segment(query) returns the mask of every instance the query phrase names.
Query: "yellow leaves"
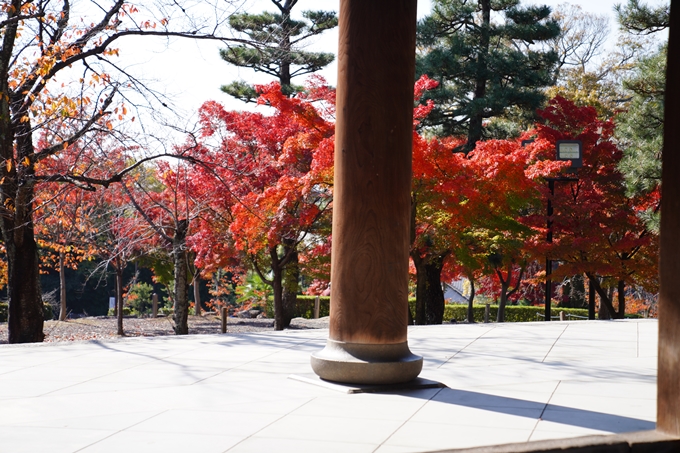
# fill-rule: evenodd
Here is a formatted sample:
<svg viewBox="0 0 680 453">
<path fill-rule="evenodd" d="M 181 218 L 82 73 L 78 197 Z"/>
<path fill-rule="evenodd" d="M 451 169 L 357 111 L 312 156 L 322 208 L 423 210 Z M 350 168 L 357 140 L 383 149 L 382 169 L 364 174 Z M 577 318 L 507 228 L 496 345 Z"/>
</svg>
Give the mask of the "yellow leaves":
<svg viewBox="0 0 680 453">
<path fill-rule="evenodd" d="M 162 18 L 160 22 L 162 23 L 160 24 L 164 26 L 168 24 L 168 19 L 166 18 Z"/>
<path fill-rule="evenodd" d="M 20 122 L 25 123 L 30 121 L 29 117 L 26 115 L 25 115 L 21 117 Z"/>
<path fill-rule="evenodd" d="M 30 159 L 28 157 L 24 157 L 21 162 L 24 167 L 29 167 L 30 165 Z"/>
<path fill-rule="evenodd" d="M 105 124 L 107 128 L 107 129 L 112 130 L 113 130 L 113 126 L 111 122 L 109 121 L 108 120 Z"/>
<path fill-rule="evenodd" d="M 12 168 L 13 168 L 12 161 L 11 159 L 7 159 L 6 162 L 6 169 L 8 173 L 11 172 Z"/>
</svg>

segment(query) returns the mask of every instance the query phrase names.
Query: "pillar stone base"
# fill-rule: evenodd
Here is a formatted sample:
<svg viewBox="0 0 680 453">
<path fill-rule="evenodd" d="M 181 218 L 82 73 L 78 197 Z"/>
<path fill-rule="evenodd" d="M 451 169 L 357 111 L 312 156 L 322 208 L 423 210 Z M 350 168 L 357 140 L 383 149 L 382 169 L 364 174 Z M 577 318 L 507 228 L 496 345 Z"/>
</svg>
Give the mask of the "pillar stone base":
<svg viewBox="0 0 680 453">
<path fill-rule="evenodd" d="M 342 342 L 328 339 L 325 348 L 311 356 L 311 365 L 315 373 L 323 379 L 342 383 L 363 384 L 393 384 L 409 382 L 416 379 L 422 369 L 423 363 L 422 357 L 412 354 L 406 342 L 394 344 L 371 344 Z"/>
</svg>

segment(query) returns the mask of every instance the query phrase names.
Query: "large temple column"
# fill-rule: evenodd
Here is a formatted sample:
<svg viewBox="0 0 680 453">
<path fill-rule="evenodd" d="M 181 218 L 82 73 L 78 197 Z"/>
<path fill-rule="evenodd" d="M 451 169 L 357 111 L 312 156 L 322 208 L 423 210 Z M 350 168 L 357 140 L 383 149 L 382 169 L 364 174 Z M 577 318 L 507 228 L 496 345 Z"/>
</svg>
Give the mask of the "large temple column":
<svg viewBox="0 0 680 453">
<path fill-rule="evenodd" d="M 384 384 L 405 382 L 415 379 L 422 368 L 422 358 L 411 354 L 407 344 L 409 235 L 413 95 L 415 52 L 416 0 L 340 0 L 333 223 L 332 242 L 330 334 L 325 349 L 312 355 L 312 367 L 321 378 L 340 382 L 366 384 Z"/>
<path fill-rule="evenodd" d="M 680 278 L 680 198 L 680 134 L 680 28 L 679 5 L 677 1 L 670 18 L 665 101 L 665 117 L 663 154 L 660 256 L 659 332 L 657 419 L 657 430 L 680 437 Z"/>
</svg>

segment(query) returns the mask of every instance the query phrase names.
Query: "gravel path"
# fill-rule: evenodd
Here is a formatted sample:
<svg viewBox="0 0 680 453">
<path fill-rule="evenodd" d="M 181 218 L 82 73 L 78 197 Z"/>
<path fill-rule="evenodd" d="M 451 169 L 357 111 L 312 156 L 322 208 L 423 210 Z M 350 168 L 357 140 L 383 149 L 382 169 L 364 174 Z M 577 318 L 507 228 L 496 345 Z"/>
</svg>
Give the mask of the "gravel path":
<svg viewBox="0 0 680 453">
<path fill-rule="evenodd" d="M 116 318 L 110 317 L 88 317 L 63 321 L 46 321 L 44 326 L 45 342 L 53 342 L 118 339 Z M 156 336 L 174 335 L 171 318 L 167 317 L 159 318 L 125 318 L 123 322 L 125 337 Z M 274 331 L 273 326 L 275 322 L 271 319 L 252 319 L 228 318 L 227 333 L 232 334 Z M 219 317 L 210 314 L 199 317 L 189 316 L 189 334 L 221 334 L 221 322 Z M 315 329 L 328 327 L 328 317 L 316 320 L 297 318 L 292 320 L 290 329 Z M 8 343 L 7 323 L 0 323 L 0 344 Z"/>
</svg>

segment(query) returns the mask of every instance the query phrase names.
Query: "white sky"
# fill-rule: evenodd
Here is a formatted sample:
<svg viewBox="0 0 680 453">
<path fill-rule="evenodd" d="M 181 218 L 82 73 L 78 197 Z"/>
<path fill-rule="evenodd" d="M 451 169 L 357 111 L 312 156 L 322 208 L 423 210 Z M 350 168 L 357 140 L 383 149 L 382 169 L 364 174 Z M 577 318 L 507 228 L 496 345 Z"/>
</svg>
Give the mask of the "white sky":
<svg viewBox="0 0 680 453">
<path fill-rule="evenodd" d="M 169 45 L 162 41 L 143 40 L 144 47 L 139 47 L 140 42 L 121 43 L 120 61 L 139 77 L 150 80 L 159 91 L 165 92 L 187 119 L 192 118 L 202 103 L 208 100 L 215 100 L 234 110 L 240 110 L 246 108 L 244 104 L 221 92 L 220 86 L 235 80 L 243 79 L 254 83 L 266 83 L 272 81 L 272 77 L 252 70 L 234 67 L 221 60 L 218 50 L 224 46 L 217 43 L 206 41 L 192 41 L 180 38 L 170 41 Z M 615 41 L 617 29 L 613 8 L 615 3 L 622 3 L 626 0 L 581 0 L 570 2 L 581 5 L 584 11 L 610 16 L 612 41 Z M 315 40 L 307 49 L 325 51 L 335 53 L 337 48 L 337 29 L 326 32 Z M 300 0 L 294 11 L 300 12 L 306 10 L 338 10 L 338 0 Z M 252 12 L 275 11 L 274 5 L 268 0 L 244 0 L 244 9 Z M 336 80 L 337 65 L 333 63 L 319 73 L 330 83 L 334 85 Z M 430 0 L 418 0 L 418 13 L 420 17 L 428 14 L 431 7 Z M 560 0 L 529 0 L 525 3 L 546 4 L 553 7 L 565 2 Z M 646 0 L 653 5 L 663 4 L 665 0 Z M 296 79 L 298 83 L 302 82 L 304 77 Z"/>
</svg>

